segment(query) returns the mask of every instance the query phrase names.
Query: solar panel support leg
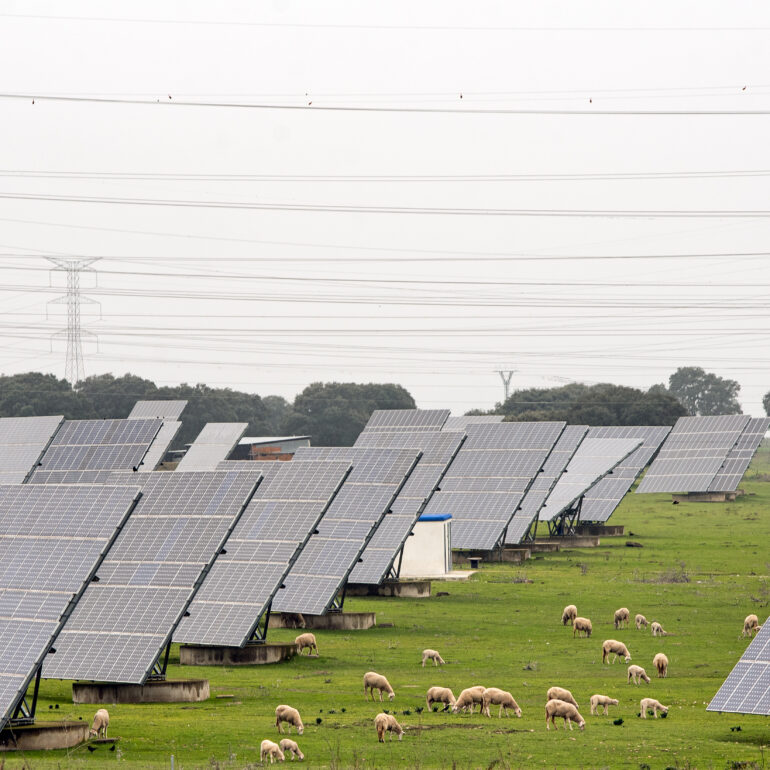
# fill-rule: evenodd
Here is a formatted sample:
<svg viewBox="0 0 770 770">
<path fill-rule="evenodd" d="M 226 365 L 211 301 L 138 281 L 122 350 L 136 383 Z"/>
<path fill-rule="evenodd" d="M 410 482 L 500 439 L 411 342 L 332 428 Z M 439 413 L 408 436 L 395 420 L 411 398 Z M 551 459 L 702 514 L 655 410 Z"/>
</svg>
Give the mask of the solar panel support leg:
<svg viewBox="0 0 770 770">
<path fill-rule="evenodd" d="M 403 553 L 403 544 L 398 553 L 397 559 L 394 564 L 391 568 L 390 573 L 390 577 L 395 580 L 398 580 L 400 577 L 400 572 L 402 563 Z"/>
<path fill-rule="evenodd" d="M 271 603 L 270 603 L 260 619 L 247 643 L 248 644 L 265 644 L 266 642 L 271 612 Z"/>
<path fill-rule="evenodd" d="M 17 706 L 13 715 L 8 722 L 10 726 L 34 725 L 37 702 L 42 671 L 42 664 L 38 669 L 33 683 L 31 701 L 29 698 L 29 688 Z"/>
<path fill-rule="evenodd" d="M 171 640 L 165 648 L 165 650 L 155 663 L 151 672 L 146 681 L 165 681 L 167 668 L 171 646 Z M 161 662 L 161 658 L 162 657 L 162 664 Z"/>
<path fill-rule="evenodd" d="M 330 608 L 329 607 L 329 612 L 342 612 L 347 588 L 347 582 L 341 592 L 334 600 Z"/>
</svg>

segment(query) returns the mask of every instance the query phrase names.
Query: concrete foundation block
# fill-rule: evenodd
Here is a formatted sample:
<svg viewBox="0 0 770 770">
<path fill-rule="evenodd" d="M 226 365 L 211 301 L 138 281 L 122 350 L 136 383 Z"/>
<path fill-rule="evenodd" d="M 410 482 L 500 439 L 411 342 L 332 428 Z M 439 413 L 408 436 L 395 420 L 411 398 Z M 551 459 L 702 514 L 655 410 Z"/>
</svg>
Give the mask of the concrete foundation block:
<svg viewBox="0 0 770 770">
<path fill-rule="evenodd" d="M 558 542 L 541 541 L 539 542 L 531 542 L 528 547 L 532 553 L 553 553 L 561 550 L 561 546 Z"/>
<path fill-rule="evenodd" d="M 677 502 L 733 502 L 739 494 L 743 494 L 743 490 L 737 490 L 732 492 L 694 492 L 683 494 L 672 494 L 672 499 Z"/>
<path fill-rule="evenodd" d="M 620 525 L 581 524 L 576 529 L 577 535 L 589 535 L 611 537 L 618 537 L 624 535 L 624 526 Z"/>
<path fill-rule="evenodd" d="M 304 614 L 304 628 L 308 630 L 365 630 L 376 626 L 376 613 L 372 612 L 334 612 L 323 615 L 312 615 Z M 284 625 L 284 619 L 282 613 L 272 613 L 269 622 L 269 628 L 296 628 L 296 625 Z"/>
<path fill-rule="evenodd" d="M 221 665 L 258 665 L 276 663 L 288 660 L 295 656 L 298 650 L 297 645 L 290 643 L 284 644 L 269 643 L 265 644 L 248 644 L 242 648 L 221 646 L 180 645 L 180 665 L 214 666 Z"/>
<path fill-rule="evenodd" d="M 0 732 L 0 751 L 34 751 L 72 748 L 87 740 L 89 735 L 90 721 L 66 721 L 64 722 L 38 722 L 33 725 L 12 728 L 7 727 Z"/>
<path fill-rule="evenodd" d="M 375 596 L 405 598 L 428 598 L 431 594 L 431 580 L 400 580 L 398 581 L 386 581 L 380 585 L 358 584 L 347 584 L 346 591 L 347 596 Z"/>
<path fill-rule="evenodd" d="M 176 680 L 150 681 L 142 685 L 119 683 L 101 683 L 79 682 L 73 683 L 73 704 L 157 703 L 199 702 L 207 700 L 210 696 L 209 681 L 204 679 L 192 679 L 190 680 Z"/>
<path fill-rule="evenodd" d="M 549 540 L 535 541 L 539 543 L 558 544 L 562 549 L 569 548 L 583 548 L 598 547 L 600 544 L 600 537 L 591 535 L 568 535 L 570 536 L 556 537 Z"/>
<path fill-rule="evenodd" d="M 502 552 L 501 557 L 501 561 L 508 563 L 512 563 L 519 564 L 531 558 L 532 550 L 528 547 L 505 547 Z"/>
</svg>

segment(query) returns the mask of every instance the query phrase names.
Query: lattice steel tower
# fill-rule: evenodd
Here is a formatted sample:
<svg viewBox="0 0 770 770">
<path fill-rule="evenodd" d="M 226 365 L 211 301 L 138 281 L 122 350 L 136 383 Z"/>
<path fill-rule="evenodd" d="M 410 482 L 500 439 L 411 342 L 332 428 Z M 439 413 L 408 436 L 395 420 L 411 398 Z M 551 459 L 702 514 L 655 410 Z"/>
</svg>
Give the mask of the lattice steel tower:
<svg viewBox="0 0 770 770">
<path fill-rule="evenodd" d="M 504 393 L 504 401 L 508 400 L 510 393 L 510 384 L 515 370 L 507 370 L 501 369 L 499 370 L 495 370 L 500 376 L 503 383 Z"/>
</svg>

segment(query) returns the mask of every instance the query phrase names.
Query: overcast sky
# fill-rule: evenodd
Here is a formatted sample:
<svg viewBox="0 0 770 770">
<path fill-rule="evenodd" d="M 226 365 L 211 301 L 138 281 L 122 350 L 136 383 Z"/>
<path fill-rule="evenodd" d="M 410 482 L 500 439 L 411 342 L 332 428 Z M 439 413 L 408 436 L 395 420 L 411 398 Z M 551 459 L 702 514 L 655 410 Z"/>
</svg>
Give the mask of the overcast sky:
<svg viewBox="0 0 770 770">
<path fill-rule="evenodd" d="M 65 343 L 50 336 L 66 325 L 65 308 L 47 303 L 61 294 L 65 276 L 50 272 L 45 256 L 101 258 L 82 279 L 84 294 L 102 305 L 82 305 L 83 327 L 99 336 L 84 340 L 85 373 L 139 374 L 161 384 L 204 383 L 291 398 L 311 381 L 398 382 L 425 408 L 491 408 L 504 394 L 496 369 L 514 369 L 513 388 L 606 381 L 646 388 L 688 364 L 740 381 L 744 411 L 758 415 L 767 390 L 770 268 L 770 7 L 760 3 L 474 2 L 179 2 L 5 2 L 0 3 L 0 373 L 41 370 L 64 376 Z"/>
</svg>

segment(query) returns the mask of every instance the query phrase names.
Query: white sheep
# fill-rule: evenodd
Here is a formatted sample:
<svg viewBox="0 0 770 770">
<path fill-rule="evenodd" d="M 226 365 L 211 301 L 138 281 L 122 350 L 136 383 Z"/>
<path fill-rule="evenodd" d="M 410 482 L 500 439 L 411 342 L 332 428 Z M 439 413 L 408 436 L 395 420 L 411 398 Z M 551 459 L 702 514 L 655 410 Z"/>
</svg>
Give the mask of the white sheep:
<svg viewBox="0 0 770 770">
<path fill-rule="evenodd" d="M 549 722 L 554 725 L 554 729 L 558 729 L 554 720 L 557 717 L 562 717 L 566 726 L 568 725 L 570 730 L 572 730 L 572 720 L 576 722 L 582 731 L 585 727 L 585 721 L 573 704 L 562 701 L 558 699 L 553 699 L 548 701 L 545 707 L 546 719 L 546 727 L 550 730 Z"/>
<path fill-rule="evenodd" d="M 636 614 L 635 619 L 636 630 L 641 630 L 642 626 L 647 629 L 648 622 L 645 616 L 641 614 Z"/>
<path fill-rule="evenodd" d="M 301 655 L 304 649 L 308 649 L 308 655 L 310 656 L 315 650 L 315 656 L 319 655 L 316 638 L 313 633 L 308 632 L 302 634 L 295 638 L 295 643 L 298 648 L 298 654 Z"/>
<path fill-rule="evenodd" d="M 491 718 L 490 709 L 490 705 L 499 705 L 498 719 L 504 711 L 507 718 L 508 715 L 508 709 L 512 709 L 519 719 L 522 715 L 522 711 L 514 699 L 510 692 L 504 691 L 497 688 L 487 688 L 484 692 L 482 698 L 482 713 Z"/>
<path fill-rule="evenodd" d="M 390 741 L 394 732 L 398 735 L 398 739 L 402 740 L 404 731 L 393 715 L 381 713 L 375 717 L 374 722 L 377 732 L 379 742 L 384 742 L 384 736 L 385 732 L 390 732 Z"/>
<path fill-rule="evenodd" d="M 663 705 L 657 700 L 653 698 L 643 698 L 640 702 L 641 718 L 647 718 L 647 710 L 652 709 L 655 718 L 658 718 L 658 712 L 659 710 L 666 715 L 669 707 Z"/>
<path fill-rule="evenodd" d="M 611 705 L 618 705 L 619 701 L 604 695 L 596 694 L 590 697 L 590 712 L 592 715 L 596 715 L 600 712 L 598 710 L 603 709 L 604 715 L 608 715 L 608 707 Z"/>
<path fill-rule="evenodd" d="M 552 686 L 547 692 L 547 700 L 558 699 L 572 704 L 579 709 L 579 705 L 574 698 L 570 691 L 557 686 Z"/>
<path fill-rule="evenodd" d="M 441 657 L 439 653 L 435 650 L 429 649 L 424 649 L 422 655 L 422 667 L 425 667 L 426 661 L 432 660 L 435 666 L 442 665 L 446 663 Z"/>
<path fill-rule="evenodd" d="M 440 703 L 445 704 L 444 711 L 448 710 L 455 705 L 456 699 L 451 689 L 437 686 L 431 688 L 427 691 L 426 698 L 426 703 L 429 711 L 432 710 L 433 703 Z"/>
<path fill-rule="evenodd" d="M 669 661 L 667 657 L 664 653 L 660 652 L 655 655 L 653 659 L 653 663 L 657 670 L 659 678 L 663 678 L 667 677 L 667 669 Z"/>
<path fill-rule="evenodd" d="M 628 608 L 622 607 L 615 611 L 614 616 L 614 625 L 615 629 L 620 629 L 624 625 L 628 628 L 630 614 Z"/>
<path fill-rule="evenodd" d="M 278 729 L 279 733 L 283 733 L 283 722 L 287 723 L 290 733 L 292 725 L 296 727 L 298 734 L 302 735 L 304 731 L 304 727 L 298 710 L 288 705 L 279 705 L 275 710 L 276 720 L 275 724 Z"/>
<path fill-rule="evenodd" d="M 479 713 L 481 713 L 483 706 L 483 693 L 487 688 L 484 686 L 473 686 L 462 691 L 456 701 L 452 709 L 453 713 L 469 711 L 473 713 L 475 705 L 479 703 Z"/>
<path fill-rule="evenodd" d="M 288 738 L 284 738 L 279 742 L 280 749 L 286 754 L 290 754 L 292 762 L 296 758 L 300 760 L 304 760 L 304 755 L 296 742 Z"/>
<path fill-rule="evenodd" d="M 388 698 L 392 701 L 395 696 L 394 690 L 385 677 L 375 672 L 368 672 L 363 676 L 365 697 L 366 699 L 368 692 L 371 692 L 371 698 L 374 702 L 374 690 L 378 688 L 381 702 L 383 701 L 383 692 L 388 693 Z"/>
<path fill-rule="evenodd" d="M 92 725 L 89 731 L 90 736 L 106 738 L 107 734 L 107 730 L 109 723 L 109 714 L 107 710 L 102 708 L 96 711 Z"/>
<path fill-rule="evenodd" d="M 750 637 L 757 633 L 762 628 L 759 624 L 757 614 L 750 614 L 745 618 L 742 633 L 742 637 L 748 636 Z"/>
<path fill-rule="evenodd" d="M 667 635 L 667 633 L 659 622 L 653 621 L 651 624 L 651 628 L 652 636 L 662 636 Z"/>
<path fill-rule="evenodd" d="M 577 617 L 573 621 L 573 639 L 577 633 L 578 637 L 581 632 L 585 632 L 586 637 L 590 637 L 592 632 L 592 624 L 589 618 Z"/>
<path fill-rule="evenodd" d="M 649 684 L 651 680 L 642 667 L 637 665 L 632 665 L 628 667 L 627 678 L 627 682 L 630 684 L 632 680 L 636 685 L 640 685 L 640 679 Z"/>
<path fill-rule="evenodd" d="M 628 662 L 632 659 L 628 649 L 624 643 L 611 639 L 603 641 L 602 650 L 602 662 L 605 663 L 616 662 L 619 656 L 623 656 L 625 661 Z M 609 660 L 610 655 L 614 655 L 613 661 Z"/>
<path fill-rule="evenodd" d="M 563 611 L 561 621 L 563 625 L 571 624 L 577 616 L 577 610 L 576 606 L 571 604 L 566 606 Z"/>
<path fill-rule="evenodd" d="M 261 742 L 260 753 L 260 759 L 263 763 L 269 755 L 270 761 L 270 765 L 274 763 L 275 759 L 282 762 L 285 761 L 284 754 L 279 745 L 267 739 L 266 739 Z"/>
</svg>

